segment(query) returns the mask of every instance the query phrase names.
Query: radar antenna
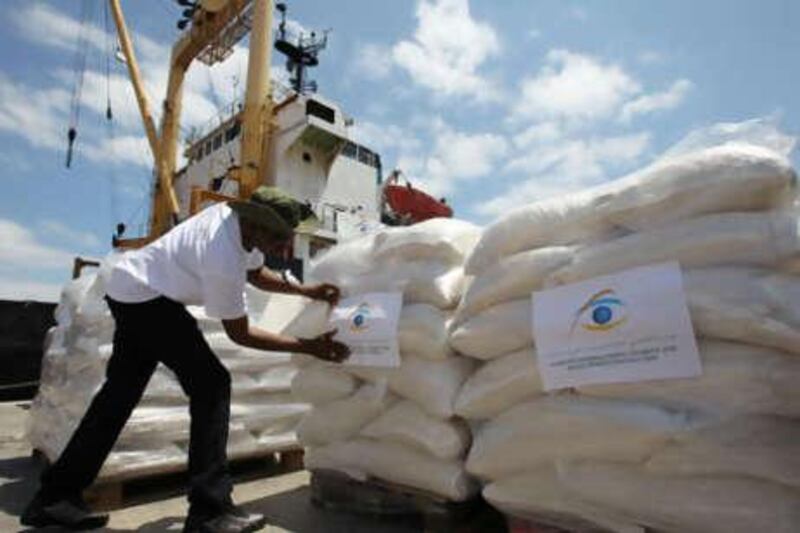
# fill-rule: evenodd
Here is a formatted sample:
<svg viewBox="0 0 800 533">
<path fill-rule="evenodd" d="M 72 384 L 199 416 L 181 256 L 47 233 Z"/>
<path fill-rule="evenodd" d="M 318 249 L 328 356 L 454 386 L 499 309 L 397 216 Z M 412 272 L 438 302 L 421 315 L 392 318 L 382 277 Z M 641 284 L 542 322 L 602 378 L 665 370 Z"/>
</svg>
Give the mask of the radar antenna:
<svg viewBox="0 0 800 533">
<path fill-rule="evenodd" d="M 317 36 L 316 32 L 311 32 L 307 35 L 300 31 L 296 43 L 291 42 L 287 36 L 286 24 L 287 6 L 283 1 L 276 4 L 276 8 L 281 14 L 281 20 L 275 45 L 276 50 L 287 57 L 286 66 L 287 71 L 291 74 L 290 81 L 292 87 L 297 93 L 304 94 L 310 92 L 316 92 L 318 87 L 316 81 L 307 79 L 306 69 L 318 66 L 319 62 L 318 55 L 320 51 L 326 48 L 329 30 L 324 30 L 322 37 Z"/>
</svg>

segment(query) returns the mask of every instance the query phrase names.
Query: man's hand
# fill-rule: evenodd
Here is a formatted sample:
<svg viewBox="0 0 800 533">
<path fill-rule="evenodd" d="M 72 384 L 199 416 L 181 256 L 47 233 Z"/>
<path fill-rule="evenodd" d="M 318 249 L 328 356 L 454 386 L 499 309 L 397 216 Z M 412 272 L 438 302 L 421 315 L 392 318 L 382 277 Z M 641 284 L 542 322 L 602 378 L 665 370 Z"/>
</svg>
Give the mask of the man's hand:
<svg viewBox="0 0 800 533">
<path fill-rule="evenodd" d="M 336 329 L 311 339 L 304 339 L 302 342 L 304 346 L 303 351 L 319 359 L 334 362 L 343 362 L 350 354 L 350 350 L 348 346 L 333 339 L 333 337 L 336 333 Z"/>
<path fill-rule="evenodd" d="M 316 300 L 324 301 L 328 302 L 331 306 L 335 306 L 340 299 L 341 293 L 340 289 L 335 285 L 327 283 L 321 283 L 323 284 L 305 286 L 303 292 L 306 297 Z"/>
</svg>

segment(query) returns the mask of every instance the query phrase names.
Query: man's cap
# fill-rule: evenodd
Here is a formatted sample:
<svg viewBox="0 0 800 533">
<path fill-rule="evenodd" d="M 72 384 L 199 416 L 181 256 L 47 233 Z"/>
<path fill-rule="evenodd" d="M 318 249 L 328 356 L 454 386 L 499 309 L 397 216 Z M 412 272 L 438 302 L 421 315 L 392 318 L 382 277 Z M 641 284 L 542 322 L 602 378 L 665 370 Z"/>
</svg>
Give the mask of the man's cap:
<svg viewBox="0 0 800 533">
<path fill-rule="evenodd" d="M 229 206 L 243 219 L 260 227 L 271 233 L 276 238 L 284 240 L 291 237 L 295 228 L 303 222 L 304 226 L 315 219 L 313 212 L 310 207 L 296 200 L 276 187 L 266 186 L 261 186 L 253 192 L 248 200 L 236 200 L 228 202 Z"/>
</svg>

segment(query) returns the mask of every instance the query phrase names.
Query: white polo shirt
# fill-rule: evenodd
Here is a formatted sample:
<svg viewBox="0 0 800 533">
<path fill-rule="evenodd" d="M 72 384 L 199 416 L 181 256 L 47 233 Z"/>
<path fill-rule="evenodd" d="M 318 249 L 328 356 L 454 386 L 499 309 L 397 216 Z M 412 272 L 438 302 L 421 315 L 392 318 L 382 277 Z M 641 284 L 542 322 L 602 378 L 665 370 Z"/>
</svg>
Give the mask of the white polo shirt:
<svg viewBox="0 0 800 533">
<path fill-rule="evenodd" d="M 243 248 L 238 217 L 224 202 L 204 210 L 180 224 L 154 242 L 140 249 L 126 253 L 113 267 L 107 288 L 108 297 L 123 303 L 139 303 L 163 296 L 187 305 L 203 305 L 208 316 L 221 319 L 233 319 L 246 315 L 244 295 L 247 271 L 260 268 L 264 262 L 264 255 L 255 248 L 249 253 Z"/>
</svg>

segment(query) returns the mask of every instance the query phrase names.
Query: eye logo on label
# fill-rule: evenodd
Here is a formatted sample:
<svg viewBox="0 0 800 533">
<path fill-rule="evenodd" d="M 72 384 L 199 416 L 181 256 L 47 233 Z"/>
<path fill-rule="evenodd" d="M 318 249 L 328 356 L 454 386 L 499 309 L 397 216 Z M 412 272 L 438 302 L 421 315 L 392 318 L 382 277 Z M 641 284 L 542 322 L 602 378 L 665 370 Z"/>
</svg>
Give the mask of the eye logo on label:
<svg viewBox="0 0 800 533">
<path fill-rule="evenodd" d="M 368 326 L 367 322 L 370 315 L 370 307 L 368 303 L 361 303 L 355 310 L 351 316 L 350 321 L 350 329 L 354 332 L 362 332 L 367 330 Z"/>
<path fill-rule="evenodd" d="M 590 297 L 577 311 L 571 329 L 571 334 L 579 326 L 584 330 L 592 332 L 607 332 L 620 326 L 627 321 L 626 307 L 623 301 L 618 297 L 613 289 L 604 289 Z"/>
</svg>

